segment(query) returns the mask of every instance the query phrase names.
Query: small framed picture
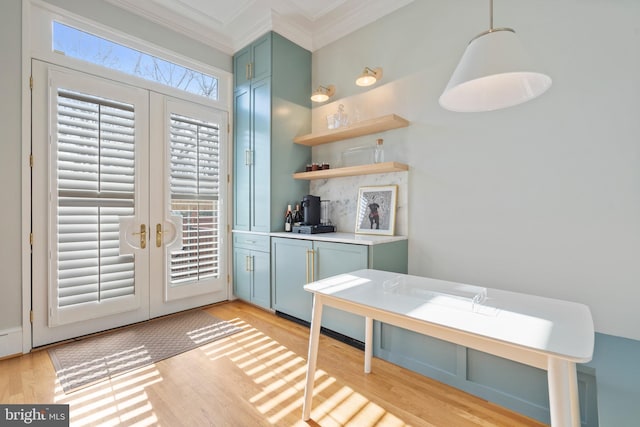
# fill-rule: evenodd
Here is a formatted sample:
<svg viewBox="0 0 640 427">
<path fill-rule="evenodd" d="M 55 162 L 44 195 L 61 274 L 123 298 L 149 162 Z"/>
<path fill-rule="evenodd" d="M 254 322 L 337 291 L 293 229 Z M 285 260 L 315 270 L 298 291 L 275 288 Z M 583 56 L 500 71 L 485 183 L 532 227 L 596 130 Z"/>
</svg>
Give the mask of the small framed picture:
<svg viewBox="0 0 640 427">
<path fill-rule="evenodd" d="M 397 185 L 390 185 L 386 186 L 377 186 L 361 187 L 358 194 L 356 223 L 355 232 L 362 234 L 394 235 L 397 197 Z"/>
</svg>

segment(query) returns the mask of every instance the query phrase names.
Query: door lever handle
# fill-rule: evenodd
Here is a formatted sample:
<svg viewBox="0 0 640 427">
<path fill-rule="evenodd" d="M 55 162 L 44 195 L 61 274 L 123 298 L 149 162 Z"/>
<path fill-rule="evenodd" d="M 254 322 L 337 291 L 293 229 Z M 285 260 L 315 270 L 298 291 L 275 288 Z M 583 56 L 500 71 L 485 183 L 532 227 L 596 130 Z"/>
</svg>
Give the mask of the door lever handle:
<svg viewBox="0 0 640 427">
<path fill-rule="evenodd" d="M 140 248 L 145 250 L 146 246 L 147 235 L 146 228 L 146 224 L 141 224 L 140 227 L 140 232 L 135 232 L 131 234 L 135 235 L 139 235 L 140 237 Z"/>
<path fill-rule="evenodd" d="M 164 232 L 162 230 L 162 224 L 158 223 L 157 225 L 156 223 L 156 247 L 161 247 L 162 245 L 162 236 Z"/>
</svg>

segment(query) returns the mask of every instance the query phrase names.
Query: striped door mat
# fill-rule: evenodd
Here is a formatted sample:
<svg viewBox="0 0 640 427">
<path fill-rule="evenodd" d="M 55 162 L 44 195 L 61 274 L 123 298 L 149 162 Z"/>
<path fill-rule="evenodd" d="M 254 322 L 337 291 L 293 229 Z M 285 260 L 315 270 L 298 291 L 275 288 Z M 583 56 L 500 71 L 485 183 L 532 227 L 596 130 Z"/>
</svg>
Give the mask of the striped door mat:
<svg viewBox="0 0 640 427">
<path fill-rule="evenodd" d="M 176 355 L 198 347 L 202 345 L 241 331 L 242 329 L 226 321 L 218 319 L 202 310 L 195 310 L 145 322 L 96 336 L 61 345 L 48 350 L 59 380 L 64 392 L 68 393 L 95 383 Z"/>
</svg>

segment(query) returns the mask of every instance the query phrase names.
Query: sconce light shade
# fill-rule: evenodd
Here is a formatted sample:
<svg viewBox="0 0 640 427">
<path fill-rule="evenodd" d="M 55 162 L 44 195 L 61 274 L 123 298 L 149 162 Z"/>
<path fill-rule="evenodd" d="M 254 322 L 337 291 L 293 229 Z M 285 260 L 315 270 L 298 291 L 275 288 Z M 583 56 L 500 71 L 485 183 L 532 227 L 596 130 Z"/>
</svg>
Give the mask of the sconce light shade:
<svg viewBox="0 0 640 427">
<path fill-rule="evenodd" d="M 546 91 L 552 84 L 551 77 L 533 70 L 530 62 L 513 30 L 508 28 L 491 29 L 479 35 L 469 43 L 445 90 L 439 99 L 440 105 L 445 109 L 458 112 L 474 112 L 491 111 L 516 105 L 534 99 Z"/>
<path fill-rule="evenodd" d="M 313 102 L 324 102 L 328 100 L 332 96 L 335 94 L 335 85 L 330 85 L 326 87 L 324 86 L 319 86 L 312 94 L 310 98 Z"/>
<path fill-rule="evenodd" d="M 372 69 L 366 66 L 363 71 L 356 80 L 356 85 L 361 86 L 369 86 L 374 84 L 382 78 L 382 68 L 378 67 L 379 68 Z"/>
</svg>

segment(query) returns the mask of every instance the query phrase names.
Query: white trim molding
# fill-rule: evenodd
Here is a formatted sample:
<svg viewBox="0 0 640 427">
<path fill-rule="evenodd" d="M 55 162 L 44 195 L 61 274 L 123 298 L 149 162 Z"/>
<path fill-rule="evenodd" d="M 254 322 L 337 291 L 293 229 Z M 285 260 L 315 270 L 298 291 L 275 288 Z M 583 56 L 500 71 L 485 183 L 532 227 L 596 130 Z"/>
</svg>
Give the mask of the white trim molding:
<svg viewBox="0 0 640 427">
<path fill-rule="evenodd" d="M 263 0 L 227 2 L 220 0 L 201 3 L 198 10 L 197 2 L 160 0 L 152 2 L 140 2 L 136 0 L 105 0 L 113 5 L 207 44 L 228 54 L 236 52 L 259 36 L 270 30 L 277 31 L 295 43 L 311 51 L 316 50 L 345 36 L 410 3 L 415 0 L 335 0 L 318 3 L 298 0 Z"/>
<path fill-rule="evenodd" d="M 10 356 L 19 355 L 23 354 L 23 342 L 22 338 L 23 332 L 21 327 L 17 327 L 9 329 L 0 330 L 0 359 Z"/>
</svg>

